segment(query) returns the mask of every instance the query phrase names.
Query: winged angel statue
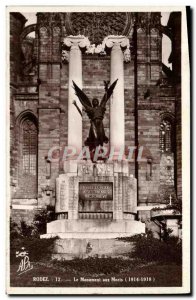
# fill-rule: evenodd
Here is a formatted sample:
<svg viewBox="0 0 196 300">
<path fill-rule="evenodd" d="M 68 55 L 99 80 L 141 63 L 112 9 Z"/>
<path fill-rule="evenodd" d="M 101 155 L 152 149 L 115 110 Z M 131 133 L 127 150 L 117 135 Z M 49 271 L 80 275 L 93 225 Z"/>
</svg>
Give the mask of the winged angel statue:
<svg viewBox="0 0 196 300">
<path fill-rule="evenodd" d="M 105 134 L 105 132 L 103 124 L 103 120 L 106 109 L 106 106 L 107 102 L 111 96 L 115 87 L 117 83 L 118 79 L 116 79 L 108 88 L 109 82 L 104 81 L 105 87 L 105 93 L 100 103 L 98 99 L 97 98 L 93 98 L 91 104 L 91 102 L 85 93 L 78 87 L 74 81 L 73 82 L 73 86 L 76 94 L 83 107 L 84 107 L 87 114 L 90 120 L 91 124 L 89 132 L 89 135 L 85 142 L 85 146 L 88 146 L 90 151 L 92 151 L 98 146 L 103 146 L 104 143 L 108 143 L 108 138 Z M 82 117 L 82 113 L 75 100 L 73 103 L 74 104 L 81 115 Z"/>
</svg>

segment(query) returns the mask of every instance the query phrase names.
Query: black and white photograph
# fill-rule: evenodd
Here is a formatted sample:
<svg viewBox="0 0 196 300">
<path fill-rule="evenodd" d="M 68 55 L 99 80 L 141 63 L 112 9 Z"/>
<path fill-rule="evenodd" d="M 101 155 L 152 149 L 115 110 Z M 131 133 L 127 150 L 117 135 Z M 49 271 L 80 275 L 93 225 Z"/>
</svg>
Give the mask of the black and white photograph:
<svg viewBox="0 0 196 300">
<path fill-rule="evenodd" d="M 7 104 L 9 115 L 7 120 L 8 158 L 7 241 L 7 294 L 177 294 L 190 293 L 190 159 L 189 155 L 190 141 L 190 81 L 187 15 L 187 7 L 123 7 L 15 6 L 8 6 L 7 11 Z"/>
</svg>

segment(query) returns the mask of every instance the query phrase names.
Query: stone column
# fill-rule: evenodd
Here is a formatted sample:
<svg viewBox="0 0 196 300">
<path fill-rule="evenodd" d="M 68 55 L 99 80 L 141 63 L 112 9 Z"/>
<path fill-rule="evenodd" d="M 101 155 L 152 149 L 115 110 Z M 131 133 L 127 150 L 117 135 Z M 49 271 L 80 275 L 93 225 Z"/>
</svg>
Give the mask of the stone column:
<svg viewBox="0 0 196 300">
<path fill-rule="evenodd" d="M 111 48 L 111 68 L 110 81 L 111 83 L 118 78 L 118 81 L 110 101 L 110 147 L 114 146 L 116 150 L 124 149 L 125 139 L 125 132 L 124 127 L 125 123 L 124 110 L 124 58 L 123 49 L 129 48 L 129 41 L 127 38 L 120 36 L 108 36 L 106 43 L 106 47 Z"/>
<path fill-rule="evenodd" d="M 89 41 L 86 37 L 82 36 L 71 36 L 64 39 L 64 44 L 70 48 L 69 59 L 69 76 L 68 99 L 68 146 L 75 147 L 77 151 L 80 151 L 82 147 L 82 119 L 73 103 L 75 99 L 79 108 L 82 109 L 81 104 L 74 92 L 72 80 L 82 89 L 82 59 L 81 48 L 84 48 L 89 45 Z"/>
</svg>

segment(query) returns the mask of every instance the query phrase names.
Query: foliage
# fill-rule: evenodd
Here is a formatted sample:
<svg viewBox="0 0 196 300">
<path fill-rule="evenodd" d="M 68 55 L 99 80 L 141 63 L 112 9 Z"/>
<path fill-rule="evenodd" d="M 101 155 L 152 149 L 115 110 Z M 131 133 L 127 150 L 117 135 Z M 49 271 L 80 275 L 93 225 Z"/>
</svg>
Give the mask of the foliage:
<svg viewBox="0 0 196 300">
<path fill-rule="evenodd" d="M 19 229 L 17 223 L 15 223 L 11 218 L 10 220 L 10 239 L 12 240 L 18 238 L 20 234 L 19 231 Z"/>
<path fill-rule="evenodd" d="M 19 225 L 15 223 L 11 218 L 10 220 L 10 238 L 12 239 L 22 237 L 20 238 L 29 237 L 38 237 L 42 234 L 46 233 L 46 225 L 47 223 L 52 221 L 55 217 L 54 208 L 48 205 L 47 209 L 42 209 L 38 211 L 35 215 L 32 223 L 30 224 L 26 223 L 23 219 L 20 220 L 20 224 Z"/>
<path fill-rule="evenodd" d="M 171 237 L 171 233 L 174 231 L 170 228 L 167 228 L 166 224 L 164 223 L 162 223 L 162 228 L 160 236 L 161 239 L 166 242 L 167 240 L 168 242 Z"/>
<path fill-rule="evenodd" d="M 10 259 L 11 263 L 16 263 L 16 251 L 20 251 L 23 247 L 29 254 L 30 261 L 36 261 L 36 262 L 51 259 L 52 249 L 53 251 L 54 242 L 57 238 L 43 239 L 32 237 L 34 238 L 30 237 L 22 238 L 20 238 L 22 237 L 11 240 L 10 251 Z"/>
<path fill-rule="evenodd" d="M 50 209 L 43 209 L 36 214 L 32 223 L 33 224 L 27 224 L 22 218 L 19 224 L 17 224 L 10 218 L 10 258 L 11 262 L 16 261 L 16 251 L 20 251 L 23 246 L 28 253 L 29 251 L 30 258 L 33 262 L 33 260 L 37 261 L 46 259 L 51 258 L 51 256 L 55 238 L 47 239 L 40 239 L 40 234 L 46 233 L 46 224 L 54 219 L 54 209 L 48 208 Z"/>
<path fill-rule="evenodd" d="M 32 225 L 27 224 L 24 220 L 21 220 L 20 222 L 19 231 L 20 235 L 25 238 L 25 237 L 29 238 L 28 237 L 32 236 L 34 228 L 34 226 Z"/>
<path fill-rule="evenodd" d="M 169 231 L 167 236 L 164 240 L 160 240 L 153 237 L 151 233 L 145 234 L 140 234 L 127 238 L 121 238 L 121 240 L 123 240 L 127 242 L 134 242 L 134 248 L 133 253 L 130 254 L 132 258 L 139 258 L 147 262 L 171 263 L 180 264 L 181 264 L 182 260 L 182 245 L 181 240 L 180 240 L 176 237 L 170 236 L 170 232 Z"/>
<path fill-rule="evenodd" d="M 131 266 L 136 266 L 138 262 L 137 260 L 131 262 L 121 258 L 103 258 L 93 257 L 89 257 L 84 259 L 78 258 L 76 258 L 72 260 L 57 260 L 53 261 L 53 265 L 59 267 L 57 268 L 62 268 L 66 271 L 74 272 L 74 271 L 81 274 L 96 274 L 94 275 L 101 274 L 107 275 L 110 274 L 119 274 L 121 271 L 126 269 Z"/>
<path fill-rule="evenodd" d="M 29 225 L 23 220 L 20 221 L 20 224 L 18 224 L 11 219 L 10 220 L 10 240 L 13 241 L 15 239 L 29 237 L 32 235 L 33 230 L 33 226 L 31 225 Z"/>
<path fill-rule="evenodd" d="M 46 224 L 50 222 L 55 219 L 55 215 L 54 208 L 53 206 L 48 206 L 47 209 L 43 209 L 38 212 L 34 217 L 34 222 L 33 220 L 34 227 L 34 231 L 33 235 L 36 236 L 40 236 L 38 235 L 46 233 Z"/>
<path fill-rule="evenodd" d="M 182 201 L 175 201 L 174 204 L 174 211 L 175 209 L 174 213 L 176 213 L 180 212 L 182 215 Z"/>
</svg>

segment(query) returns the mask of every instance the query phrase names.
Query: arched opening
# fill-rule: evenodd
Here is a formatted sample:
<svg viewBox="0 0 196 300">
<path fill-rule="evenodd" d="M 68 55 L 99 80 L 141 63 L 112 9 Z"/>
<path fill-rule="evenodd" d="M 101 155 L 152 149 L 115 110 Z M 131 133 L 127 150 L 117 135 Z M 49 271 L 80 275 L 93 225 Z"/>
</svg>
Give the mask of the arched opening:
<svg viewBox="0 0 196 300">
<path fill-rule="evenodd" d="M 169 199 L 169 196 L 172 195 L 172 199 L 175 199 L 175 184 L 174 180 L 175 176 L 175 133 L 174 135 L 175 129 L 175 120 L 173 115 L 169 113 L 165 112 L 162 116 L 160 124 L 160 153 L 161 151 L 160 160 L 160 192 L 162 199 L 163 203 L 167 201 L 168 203 Z"/>
<path fill-rule="evenodd" d="M 162 63 L 166 66 L 171 70 L 172 70 L 172 65 L 173 64 L 169 63 L 169 58 L 171 54 L 172 49 L 172 45 L 171 40 L 166 34 L 163 34 L 162 37 Z"/>
<path fill-rule="evenodd" d="M 37 120 L 35 116 L 30 112 L 26 112 L 21 115 L 18 119 L 17 125 L 18 141 L 18 148 L 17 146 L 18 152 L 18 187 L 16 193 L 16 198 L 37 198 L 37 164 L 38 142 L 38 131 Z"/>
<path fill-rule="evenodd" d="M 21 38 L 21 47 L 23 55 L 22 65 L 23 67 L 23 75 L 30 75 L 32 76 L 37 74 L 37 66 L 36 62 L 37 58 L 36 45 L 37 41 L 35 37 L 35 32 L 30 32 L 30 33 L 26 35 L 22 40 Z"/>
<path fill-rule="evenodd" d="M 161 123 L 160 124 L 160 149 L 162 153 L 168 152 L 169 153 L 173 152 L 172 137 L 172 125 L 171 121 L 167 119 L 163 119 Z"/>
<path fill-rule="evenodd" d="M 22 159 L 23 173 L 27 174 L 28 175 L 36 175 L 37 157 L 37 128 L 35 124 L 32 120 L 28 118 L 23 121 L 22 128 Z"/>
</svg>

